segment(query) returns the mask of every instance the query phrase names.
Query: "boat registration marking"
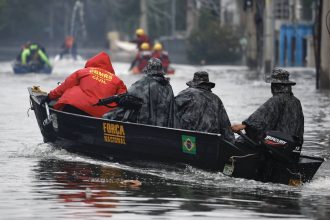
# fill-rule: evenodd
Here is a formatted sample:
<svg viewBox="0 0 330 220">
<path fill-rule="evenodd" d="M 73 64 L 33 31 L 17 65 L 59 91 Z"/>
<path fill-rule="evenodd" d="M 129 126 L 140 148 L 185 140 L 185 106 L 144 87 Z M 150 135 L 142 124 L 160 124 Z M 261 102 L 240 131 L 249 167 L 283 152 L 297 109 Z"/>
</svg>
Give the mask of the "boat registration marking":
<svg viewBox="0 0 330 220">
<path fill-rule="evenodd" d="M 104 141 L 106 142 L 118 144 L 126 144 L 126 139 L 124 127 L 123 125 L 112 123 L 103 122 L 103 127 Z"/>
</svg>

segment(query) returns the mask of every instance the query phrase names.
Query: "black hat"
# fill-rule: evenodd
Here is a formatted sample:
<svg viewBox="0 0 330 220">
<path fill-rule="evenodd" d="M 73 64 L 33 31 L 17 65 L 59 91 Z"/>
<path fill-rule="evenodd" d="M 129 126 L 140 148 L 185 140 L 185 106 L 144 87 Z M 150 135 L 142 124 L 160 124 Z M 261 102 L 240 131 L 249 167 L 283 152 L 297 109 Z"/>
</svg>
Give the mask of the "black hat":
<svg viewBox="0 0 330 220">
<path fill-rule="evenodd" d="M 212 88 L 216 87 L 215 86 L 215 83 L 211 82 L 209 82 L 209 77 L 207 72 L 203 71 L 199 71 L 195 73 L 194 74 L 193 80 L 190 81 L 186 83 L 189 86 L 196 86 L 200 85 L 204 84 L 202 85 L 207 85 L 211 87 Z"/>
<path fill-rule="evenodd" d="M 162 64 L 161 60 L 157 58 L 150 58 L 146 66 L 143 71 L 145 72 L 143 73 L 150 74 L 163 74 L 163 75 L 165 74 Z"/>
<path fill-rule="evenodd" d="M 295 85 L 296 83 L 292 81 L 289 80 L 289 72 L 283 69 L 273 69 L 272 72 L 272 74 L 268 83 L 277 84 Z"/>
</svg>

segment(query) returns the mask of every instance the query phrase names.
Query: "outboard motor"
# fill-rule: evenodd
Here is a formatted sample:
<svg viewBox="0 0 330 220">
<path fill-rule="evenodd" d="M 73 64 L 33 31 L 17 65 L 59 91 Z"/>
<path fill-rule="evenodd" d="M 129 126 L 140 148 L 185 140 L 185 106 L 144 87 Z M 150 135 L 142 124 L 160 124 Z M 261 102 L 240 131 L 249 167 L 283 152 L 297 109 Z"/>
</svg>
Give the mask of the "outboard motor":
<svg viewBox="0 0 330 220">
<path fill-rule="evenodd" d="M 298 145 L 297 143 L 291 135 L 285 134 L 279 131 L 268 131 L 263 141 L 264 144 L 269 148 L 290 159 L 295 162 L 298 162 L 299 160 L 302 146 Z"/>
</svg>

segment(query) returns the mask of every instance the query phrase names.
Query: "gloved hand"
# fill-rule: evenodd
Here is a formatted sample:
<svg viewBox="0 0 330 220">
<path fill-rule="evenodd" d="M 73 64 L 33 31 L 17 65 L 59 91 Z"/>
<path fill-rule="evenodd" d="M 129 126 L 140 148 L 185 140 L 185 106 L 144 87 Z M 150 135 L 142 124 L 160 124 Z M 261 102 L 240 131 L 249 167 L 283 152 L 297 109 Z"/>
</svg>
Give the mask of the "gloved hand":
<svg viewBox="0 0 330 220">
<path fill-rule="evenodd" d="M 48 96 L 48 94 L 45 96 L 41 97 L 40 101 L 40 105 L 44 105 L 45 103 L 49 103 L 51 101 Z"/>
</svg>

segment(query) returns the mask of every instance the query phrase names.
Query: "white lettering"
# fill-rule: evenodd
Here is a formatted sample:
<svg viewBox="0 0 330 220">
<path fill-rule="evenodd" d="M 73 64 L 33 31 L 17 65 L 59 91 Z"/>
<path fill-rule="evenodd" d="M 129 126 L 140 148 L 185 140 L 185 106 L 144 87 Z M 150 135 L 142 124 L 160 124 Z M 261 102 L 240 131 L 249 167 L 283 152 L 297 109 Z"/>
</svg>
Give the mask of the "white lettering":
<svg viewBox="0 0 330 220">
<path fill-rule="evenodd" d="M 274 137 L 267 135 L 265 139 L 268 140 L 275 141 L 273 142 L 279 143 L 285 145 L 287 142 L 284 141 Z"/>
</svg>

